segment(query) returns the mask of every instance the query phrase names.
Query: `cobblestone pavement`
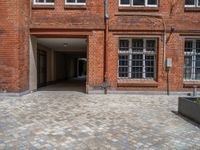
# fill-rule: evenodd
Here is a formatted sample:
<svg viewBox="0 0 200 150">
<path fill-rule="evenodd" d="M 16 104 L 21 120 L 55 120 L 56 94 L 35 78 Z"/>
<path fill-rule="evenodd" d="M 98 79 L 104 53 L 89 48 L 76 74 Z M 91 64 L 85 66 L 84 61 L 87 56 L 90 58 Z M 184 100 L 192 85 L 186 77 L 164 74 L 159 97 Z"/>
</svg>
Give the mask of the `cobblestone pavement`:
<svg viewBox="0 0 200 150">
<path fill-rule="evenodd" d="M 162 149 L 178 149 L 182 150 L 191 149 L 200 149 L 200 130 L 199 126 L 177 115 L 177 96 L 172 96 L 168 97 L 164 96 L 108 95 L 88 95 L 76 92 L 47 92 L 41 91 L 21 97 L 0 97 L 0 149 L 16 149 L 22 150 L 29 149 L 33 150 L 38 149 L 45 149 L 49 150 L 53 149 L 60 150 L 64 149 L 75 150 L 116 150 L 153 149 L 161 150 Z"/>
</svg>

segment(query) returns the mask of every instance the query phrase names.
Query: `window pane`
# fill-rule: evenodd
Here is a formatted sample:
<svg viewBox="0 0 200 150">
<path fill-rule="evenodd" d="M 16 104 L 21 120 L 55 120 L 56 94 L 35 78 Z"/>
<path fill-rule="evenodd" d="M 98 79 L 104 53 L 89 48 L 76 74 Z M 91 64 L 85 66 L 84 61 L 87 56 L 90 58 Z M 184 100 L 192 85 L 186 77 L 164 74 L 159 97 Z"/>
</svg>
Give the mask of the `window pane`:
<svg viewBox="0 0 200 150">
<path fill-rule="evenodd" d="M 145 5 L 145 0 L 133 0 L 133 5 Z"/>
<path fill-rule="evenodd" d="M 157 0 L 148 0 L 148 5 L 157 5 Z"/>
<path fill-rule="evenodd" d="M 184 66 L 187 67 L 192 67 L 192 56 L 185 56 L 184 61 Z"/>
<path fill-rule="evenodd" d="M 185 41 L 185 52 L 192 52 L 193 48 L 192 50 L 193 46 L 193 41 Z"/>
<path fill-rule="evenodd" d="M 146 78 L 154 78 L 154 59 L 155 61 L 154 56 L 145 56 L 145 61 L 146 69 L 145 67 L 146 74 Z"/>
<path fill-rule="evenodd" d="M 87 1 L 85 0 L 77 0 L 77 3 L 85 3 Z"/>
<path fill-rule="evenodd" d="M 44 3 L 44 0 L 37 0 L 34 2 L 40 3 Z"/>
<path fill-rule="evenodd" d="M 119 55 L 119 77 L 128 77 L 128 55 Z"/>
<path fill-rule="evenodd" d="M 120 55 L 119 58 L 119 66 L 128 66 L 128 55 Z"/>
<path fill-rule="evenodd" d="M 185 5 L 195 5 L 195 0 L 185 0 Z"/>
<path fill-rule="evenodd" d="M 192 56 L 185 56 L 184 59 L 184 78 L 187 79 L 191 79 L 192 75 Z"/>
<path fill-rule="evenodd" d="M 143 52 L 143 39 L 133 39 L 132 42 L 132 51 L 135 52 Z"/>
<path fill-rule="evenodd" d="M 46 0 L 47 3 L 54 3 L 54 0 Z"/>
<path fill-rule="evenodd" d="M 196 52 L 199 53 L 200 53 L 200 40 L 197 40 L 196 43 Z"/>
<path fill-rule="evenodd" d="M 197 55 L 196 58 L 196 62 L 195 75 L 195 79 L 198 80 L 200 79 L 200 55 Z"/>
<path fill-rule="evenodd" d="M 128 67 L 119 67 L 119 77 L 128 77 Z"/>
<path fill-rule="evenodd" d="M 75 0 L 67 0 L 67 3 L 75 3 Z"/>
<path fill-rule="evenodd" d="M 129 40 L 120 40 L 119 43 L 120 48 L 118 49 L 121 51 L 129 51 Z"/>
<path fill-rule="evenodd" d="M 196 68 L 196 78 L 194 79 L 199 80 L 200 80 L 200 68 Z"/>
<path fill-rule="evenodd" d="M 130 0 L 120 0 L 120 4 L 125 5 L 129 5 L 130 4 Z"/>
<path fill-rule="evenodd" d="M 192 68 L 185 68 L 184 71 L 184 79 L 189 80 L 191 80 L 192 79 L 191 74 L 192 76 Z"/>
<path fill-rule="evenodd" d="M 147 40 L 146 43 L 146 51 L 155 51 L 156 47 L 156 41 L 154 40 Z"/>
<path fill-rule="evenodd" d="M 137 78 L 135 79 L 139 78 L 142 78 L 143 72 L 143 55 L 141 54 L 135 54 L 137 55 L 132 55 L 132 78 Z"/>
</svg>

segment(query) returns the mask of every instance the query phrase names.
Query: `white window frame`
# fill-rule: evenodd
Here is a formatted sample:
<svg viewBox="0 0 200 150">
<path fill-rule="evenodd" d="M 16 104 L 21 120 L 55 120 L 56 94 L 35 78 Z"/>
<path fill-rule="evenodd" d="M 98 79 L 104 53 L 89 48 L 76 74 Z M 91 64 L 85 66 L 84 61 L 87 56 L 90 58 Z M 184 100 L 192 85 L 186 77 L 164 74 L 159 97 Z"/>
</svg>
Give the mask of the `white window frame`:
<svg viewBox="0 0 200 150">
<path fill-rule="evenodd" d="M 130 2 L 130 4 L 121 4 L 121 0 L 119 0 L 119 6 L 124 7 L 158 7 L 158 0 L 156 0 L 157 2 L 157 4 L 155 5 L 150 5 L 148 4 L 148 0 L 145 0 L 145 4 L 143 5 L 133 5 L 133 1 L 135 0 L 129 0 Z"/>
<path fill-rule="evenodd" d="M 118 44 L 118 79 L 121 80 L 125 79 L 128 80 L 156 80 L 157 74 L 157 48 L 158 50 L 157 45 L 157 39 L 155 38 L 146 38 L 135 37 L 131 38 L 119 38 L 118 43 L 121 40 L 128 40 L 129 42 L 129 50 L 127 52 L 121 51 L 120 52 L 120 47 Z M 132 78 L 132 53 L 133 55 L 132 50 L 132 40 L 135 39 L 142 39 L 143 41 L 143 52 L 140 52 L 138 53 L 143 55 L 143 68 L 142 66 L 143 71 L 142 78 Z M 146 53 L 146 41 L 148 41 L 149 40 L 154 40 L 155 42 L 155 51 L 153 53 L 151 52 L 154 57 L 154 77 L 152 78 L 146 78 L 146 70 L 145 72 L 146 65 L 145 61 L 146 61 L 145 57 L 146 55 L 148 56 Z M 120 77 L 119 74 L 119 66 L 120 68 L 119 61 L 119 55 L 121 54 L 128 55 L 128 77 Z M 148 55 L 150 56 L 152 55 Z"/>
<path fill-rule="evenodd" d="M 86 5 L 86 2 L 85 3 L 78 3 L 77 0 L 75 0 L 75 2 L 74 3 L 67 2 L 67 0 L 65 0 L 65 5 Z M 86 1 L 87 1 L 87 0 Z"/>
<path fill-rule="evenodd" d="M 194 3 L 196 4 L 192 5 L 186 5 L 185 3 L 185 7 L 189 8 L 193 8 L 198 7 L 196 8 L 200 7 L 199 0 L 194 0 L 195 2 Z"/>
<path fill-rule="evenodd" d="M 49 3 L 51 2 L 46 2 L 46 0 L 43 1 L 45 2 L 36 2 L 36 0 L 33 0 L 33 4 L 36 5 L 54 5 L 55 3 L 56 2 Z"/>
<path fill-rule="evenodd" d="M 197 44 L 196 45 L 197 40 L 200 40 L 200 39 L 185 39 L 185 43 L 187 41 L 191 41 L 192 43 L 192 52 L 185 52 L 185 46 L 184 49 L 184 58 L 185 60 L 185 56 L 192 56 L 192 64 L 191 68 L 192 66 L 191 70 L 192 68 L 191 75 L 191 79 L 185 79 L 185 77 L 184 78 L 184 81 L 196 81 L 200 79 L 196 79 L 196 63 L 197 51 L 196 53 L 197 47 L 196 48 Z M 184 66 L 184 76 L 185 76 L 185 68 Z M 185 62 L 184 65 L 185 66 Z"/>
</svg>

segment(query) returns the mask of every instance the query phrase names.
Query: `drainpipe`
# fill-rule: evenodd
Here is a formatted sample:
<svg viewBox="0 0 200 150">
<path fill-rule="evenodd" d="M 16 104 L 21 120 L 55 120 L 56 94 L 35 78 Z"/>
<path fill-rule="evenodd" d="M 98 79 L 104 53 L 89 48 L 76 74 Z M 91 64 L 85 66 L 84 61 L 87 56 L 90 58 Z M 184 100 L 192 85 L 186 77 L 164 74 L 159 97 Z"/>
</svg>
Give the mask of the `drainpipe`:
<svg viewBox="0 0 200 150">
<path fill-rule="evenodd" d="M 104 69 L 103 74 L 104 77 L 103 82 L 103 86 L 102 86 L 104 89 L 104 94 L 107 94 L 108 83 L 107 78 L 107 58 L 108 42 L 108 23 L 109 19 L 108 12 L 108 0 L 104 0 L 104 22 L 105 26 L 104 37 L 104 67 L 103 71 Z"/>
</svg>

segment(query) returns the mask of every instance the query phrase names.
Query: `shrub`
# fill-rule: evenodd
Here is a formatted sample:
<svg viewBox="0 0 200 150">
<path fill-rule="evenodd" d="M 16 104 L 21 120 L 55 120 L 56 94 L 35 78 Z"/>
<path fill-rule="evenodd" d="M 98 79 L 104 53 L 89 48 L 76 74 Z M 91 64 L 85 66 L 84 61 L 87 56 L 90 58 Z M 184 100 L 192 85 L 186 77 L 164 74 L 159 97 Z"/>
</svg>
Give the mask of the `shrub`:
<svg viewBox="0 0 200 150">
<path fill-rule="evenodd" d="M 199 104 L 200 106 L 200 97 L 198 98 L 197 99 L 197 104 Z"/>
</svg>

